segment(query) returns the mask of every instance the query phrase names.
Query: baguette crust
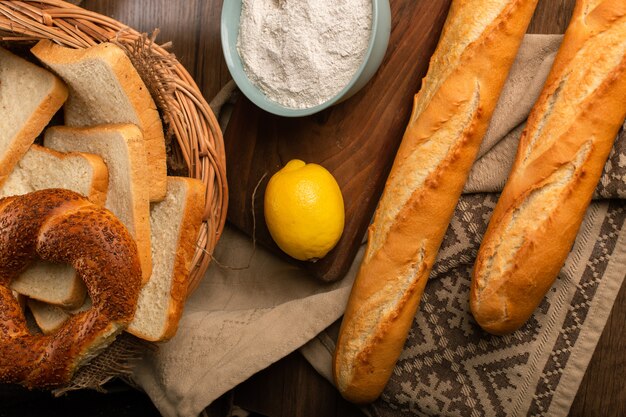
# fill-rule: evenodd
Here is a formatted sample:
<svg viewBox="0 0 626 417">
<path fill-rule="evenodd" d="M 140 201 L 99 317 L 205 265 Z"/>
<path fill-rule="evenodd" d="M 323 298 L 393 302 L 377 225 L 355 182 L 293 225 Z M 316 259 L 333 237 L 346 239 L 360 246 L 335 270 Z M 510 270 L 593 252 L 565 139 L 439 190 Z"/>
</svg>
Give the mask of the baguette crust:
<svg viewBox="0 0 626 417">
<path fill-rule="evenodd" d="M 454 0 L 422 89 L 415 97 L 413 112 L 390 174 L 373 223 L 369 230 L 368 247 L 350 297 L 340 332 L 334 359 L 334 377 L 339 390 L 346 399 L 356 403 L 369 403 L 379 396 L 386 384 L 402 349 L 438 250 L 487 127 L 506 78 L 536 5 L 536 0 L 497 1 Z"/>
<path fill-rule="evenodd" d="M 577 3 L 573 17 L 543 91 L 529 117 L 527 126 L 521 138 L 515 163 L 493 214 L 475 263 L 471 288 L 470 302 L 472 313 L 482 328 L 493 334 L 506 334 L 518 329 L 527 321 L 555 280 L 572 246 L 617 134 L 626 116 L 626 3 L 622 0 L 582 0 Z"/>
<path fill-rule="evenodd" d="M 43 39 L 31 50 L 33 54 L 68 82 L 70 89 L 70 95 L 65 107 L 65 121 L 68 126 L 85 127 L 101 124 L 133 123 L 142 130 L 147 161 L 150 172 L 150 202 L 161 201 L 165 196 L 167 175 L 165 141 L 162 123 L 156 105 L 147 88 L 128 57 L 122 49 L 111 43 L 104 43 L 85 49 L 76 49 L 66 48 Z M 97 96 L 103 92 L 85 91 L 73 83 L 71 77 L 83 70 L 85 66 L 95 62 L 100 63 L 97 67 L 101 72 L 100 76 L 104 78 L 107 67 L 115 78 L 111 82 L 109 94 Z M 112 113 L 110 96 L 117 96 L 123 94 L 118 99 L 126 104 Z M 103 107 L 109 107 L 107 116 L 100 116 Z M 114 83 L 120 84 L 121 92 L 116 91 Z M 80 74 L 84 77 L 88 77 L 92 74 Z"/>
</svg>

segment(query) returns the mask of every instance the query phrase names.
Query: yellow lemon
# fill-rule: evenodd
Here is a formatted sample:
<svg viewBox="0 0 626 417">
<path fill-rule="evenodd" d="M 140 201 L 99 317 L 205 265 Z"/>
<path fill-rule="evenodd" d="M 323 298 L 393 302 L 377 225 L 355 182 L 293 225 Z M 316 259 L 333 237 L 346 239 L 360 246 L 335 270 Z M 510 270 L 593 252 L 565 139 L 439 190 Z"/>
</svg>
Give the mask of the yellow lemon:
<svg viewBox="0 0 626 417">
<path fill-rule="evenodd" d="M 307 164 L 300 160 L 294 159 L 271 177 L 265 192 L 264 209 L 266 223 L 273 239 L 285 253 L 299 260 L 314 260 L 324 257 L 336 244 L 341 236 L 344 226 L 344 204 L 341 191 L 334 177 L 322 166 L 315 164 Z"/>
</svg>

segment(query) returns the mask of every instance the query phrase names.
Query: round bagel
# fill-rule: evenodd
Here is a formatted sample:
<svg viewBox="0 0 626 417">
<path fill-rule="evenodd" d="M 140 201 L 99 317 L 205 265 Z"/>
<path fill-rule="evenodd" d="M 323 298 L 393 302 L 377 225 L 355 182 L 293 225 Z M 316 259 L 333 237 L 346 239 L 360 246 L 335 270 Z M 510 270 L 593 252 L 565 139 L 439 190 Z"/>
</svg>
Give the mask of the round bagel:
<svg viewBox="0 0 626 417">
<path fill-rule="evenodd" d="M 75 370 L 111 343 L 117 335 L 127 327 L 134 315 L 141 283 L 141 270 L 135 242 L 125 226 L 109 211 L 93 204 L 77 193 L 59 189 L 50 189 L 0 200 L 0 382 L 21 384 L 30 387 L 46 387 L 63 385 L 69 382 Z M 85 283 L 93 305 L 91 309 L 73 316 L 55 333 L 48 335 L 33 335 L 28 331 L 24 314 L 9 288 L 10 283 L 33 261 L 39 259 L 72 265 Z"/>
</svg>

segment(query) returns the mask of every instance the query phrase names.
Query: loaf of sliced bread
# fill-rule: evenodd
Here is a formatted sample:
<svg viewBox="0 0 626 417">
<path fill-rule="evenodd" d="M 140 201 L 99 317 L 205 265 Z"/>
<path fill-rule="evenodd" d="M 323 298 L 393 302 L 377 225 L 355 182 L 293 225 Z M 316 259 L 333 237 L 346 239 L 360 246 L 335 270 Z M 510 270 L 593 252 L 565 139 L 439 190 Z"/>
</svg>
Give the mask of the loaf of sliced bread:
<svg viewBox="0 0 626 417">
<path fill-rule="evenodd" d="M 112 43 L 104 43 L 85 49 L 71 49 L 45 40 L 40 42 L 32 49 L 32 53 L 68 83 L 70 93 L 65 108 L 65 124 L 69 126 L 85 127 L 106 124 L 130 123 L 136 125 L 142 130 L 150 175 L 149 180 L 150 201 L 159 201 L 164 198 L 166 191 L 166 178 L 167 174 L 165 142 L 162 124 L 156 105 L 149 92 L 130 60 L 122 49 Z"/>
<path fill-rule="evenodd" d="M 83 152 L 95 154 L 101 157 L 107 166 L 109 174 L 109 185 L 105 205 L 129 230 L 136 242 L 140 259 L 144 284 L 150 278 L 152 266 L 151 260 L 149 187 L 147 179 L 152 174 L 148 171 L 142 134 L 138 127 L 131 124 L 120 124 L 118 125 L 106 125 L 84 128 L 57 126 L 47 129 L 44 138 L 44 146 L 63 152 Z"/>
<path fill-rule="evenodd" d="M 166 197 L 164 201 L 152 205 L 150 218 L 152 234 L 153 275 L 141 291 L 135 316 L 128 328 L 128 332 L 143 339 L 151 341 L 162 341 L 171 338 L 176 332 L 187 294 L 188 282 L 192 259 L 196 248 L 196 243 L 202 220 L 205 197 L 205 188 L 202 182 L 196 179 L 177 177 L 168 177 Z"/>
<path fill-rule="evenodd" d="M 33 145 L 18 163 L 0 188 L 0 198 L 13 195 L 21 195 L 40 190 L 51 188 L 63 188 L 77 192 L 87 197 L 96 204 L 104 205 L 108 186 L 108 171 L 103 159 L 95 155 L 80 153 L 61 153 L 37 145 Z M 11 288 L 21 294 L 51 304 L 72 308 L 79 306 L 84 302 L 86 291 L 84 284 L 77 276 L 73 268 L 68 265 L 56 265 L 38 260 L 11 283 Z"/>
<path fill-rule="evenodd" d="M 18 161 L 28 150 L 30 146 L 69 96 L 67 89 L 61 80 L 51 73 L 5 50 L 0 47 L 0 185 L 4 182 Z"/>
</svg>

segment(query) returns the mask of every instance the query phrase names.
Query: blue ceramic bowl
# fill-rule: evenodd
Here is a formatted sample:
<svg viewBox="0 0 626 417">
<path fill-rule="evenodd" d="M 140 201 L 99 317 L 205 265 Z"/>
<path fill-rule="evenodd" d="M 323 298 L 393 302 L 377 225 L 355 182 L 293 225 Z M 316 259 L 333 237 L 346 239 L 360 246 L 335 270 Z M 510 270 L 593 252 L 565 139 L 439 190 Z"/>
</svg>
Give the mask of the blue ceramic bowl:
<svg viewBox="0 0 626 417">
<path fill-rule="evenodd" d="M 362 88 L 372 77 L 378 69 L 384 57 L 390 36 L 391 22 L 389 0 L 372 0 L 372 33 L 364 59 L 349 83 L 335 96 L 322 104 L 306 109 L 289 108 L 267 98 L 263 92 L 249 80 L 244 70 L 237 48 L 238 31 L 242 5 L 242 0 L 225 0 L 223 6 L 221 20 L 221 40 L 226 62 L 232 77 L 242 92 L 255 104 L 266 111 L 280 116 L 293 117 L 307 116 L 321 111 L 350 97 Z"/>
</svg>

